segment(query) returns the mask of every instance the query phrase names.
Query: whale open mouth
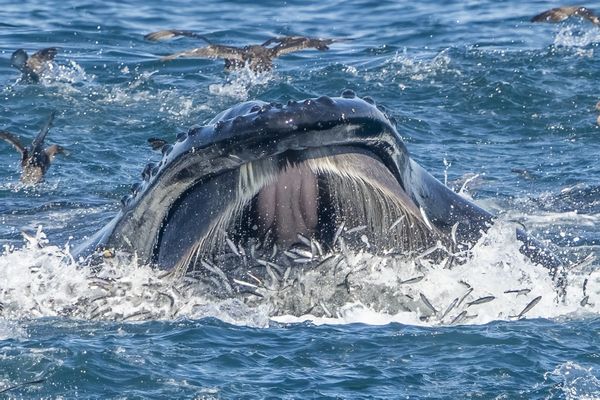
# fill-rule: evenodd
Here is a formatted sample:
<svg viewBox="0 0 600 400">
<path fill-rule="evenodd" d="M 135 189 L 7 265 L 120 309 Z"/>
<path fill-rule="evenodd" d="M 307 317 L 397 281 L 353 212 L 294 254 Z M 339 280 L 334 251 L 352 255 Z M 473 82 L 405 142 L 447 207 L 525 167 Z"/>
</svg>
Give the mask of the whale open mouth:
<svg viewBox="0 0 600 400">
<path fill-rule="evenodd" d="M 349 145 L 289 151 L 243 164 L 238 168 L 206 178 L 189 189 L 174 202 L 163 224 L 154 252 L 156 263 L 163 268 L 194 269 L 200 261 L 230 251 L 231 242 L 241 246 L 256 245 L 269 253 L 274 248 L 283 249 L 315 243 L 322 248 L 331 249 L 342 226 L 360 233 L 357 237 L 362 247 L 367 246 L 374 252 L 389 251 L 407 253 L 423 250 L 439 239 L 438 231 L 430 225 L 407 194 L 394 174 L 381 158 L 368 148 Z"/>
<path fill-rule="evenodd" d="M 239 104 L 220 113 L 206 125 L 194 128 L 178 136 L 176 144 L 162 147 L 163 157 L 158 165 L 148 164 L 142 174 L 143 182 L 134 184 L 131 193 L 122 199 L 123 208 L 109 224 L 74 251 L 74 255 L 86 255 L 98 249 L 113 248 L 124 254 L 135 255 L 140 263 L 153 264 L 181 275 L 209 261 L 231 252 L 238 256 L 245 248 L 252 252 L 258 248 L 272 255 L 300 244 L 328 251 L 342 245 L 336 241 L 341 228 L 360 233 L 351 240 L 375 253 L 413 254 L 439 243 L 465 250 L 478 240 L 493 222 L 493 215 L 449 189 L 412 160 L 400 136 L 388 117 L 368 98 L 358 100 L 352 92 L 344 92 L 340 98 L 321 97 L 300 102 L 291 101 L 286 105 L 254 101 Z M 521 252 L 532 260 L 549 268 L 553 277 L 559 277 L 563 263 L 540 242 L 518 229 L 515 237 L 522 242 Z M 238 262 L 233 265 L 237 272 L 245 267 Z M 222 276 L 234 276 L 227 270 Z"/>
</svg>

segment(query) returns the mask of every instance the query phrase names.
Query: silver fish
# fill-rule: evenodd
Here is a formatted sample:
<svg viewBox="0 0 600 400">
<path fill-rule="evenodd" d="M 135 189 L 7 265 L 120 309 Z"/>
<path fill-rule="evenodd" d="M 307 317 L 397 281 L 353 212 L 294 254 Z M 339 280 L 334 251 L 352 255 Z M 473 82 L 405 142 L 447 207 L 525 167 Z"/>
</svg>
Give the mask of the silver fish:
<svg viewBox="0 0 600 400">
<path fill-rule="evenodd" d="M 474 288 L 470 287 L 463 296 L 462 296 L 457 305 L 458 307 L 463 302 L 468 295 L 470 295 Z"/>
<path fill-rule="evenodd" d="M 537 296 L 539 297 L 534 298 L 519 314 L 516 318 L 519 319 L 521 318 L 528 312 L 536 305 L 537 305 L 542 298 L 542 296 Z"/>
<path fill-rule="evenodd" d="M 450 323 L 452 325 L 457 324 L 463 320 L 466 316 L 467 314 L 467 310 L 463 311 L 454 318 Z"/>
<path fill-rule="evenodd" d="M 435 309 L 431 303 L 426 297 L 424 294 L 420 293 L 420 297 L 424 304 L 432 311 L 434 315 L 437 314 L 437 310 Z"/>
<path fill-rule="evenodd" d="M 343 223 L 339 226 L 334 235 L 333 241 L 333 245 L 334 247 L 343 230 L 345 225 L 345 222 L 341 222 Z"/>
<path fill-rule="evenodd" d="M 367 226 L 365 225 L 361 225 L 350 229 L 346 231 L 346 234 L 353 234 L 351 233 L 359 232 L 367 228 Z"/>
<path fill-rule="evenodd" d="M 227 244 L 231 250 L 236 256 L 241 257 L 241 255 L 239 252 L 237 247 L 231 239 L 227 238 L 225 239 Z"/>
<path fill-rule="evenodd" d="M 425 276 L 423 275 L 415 277 L 411 278 L 410 278 L 406 280 L 400 281 L 399 284 L 410 284 L 420 282 Z"/>
<path fill-rule="evenodd" d="M 444 319 L 448 314 L 456 305 L 457 304 L 459 299 L 457 298 L 455 298 L 450 304 L 447 308 L 443 314 L 440 318 L 440 320 Z"/>
<path fill-rule="evenodd" d="M 527 294 L 532 290 L 527 288 L 526 288 L 524 289 L 516 289 L 504 291 L 504 293 L 509 294 L 513 293 L 517 295 L 523 295 Z"/>
<path fill-rule="evenodd" d="M 477 305 L 487 303 L 494 300 L 495 298 L 495 296 L 484 296 L 486 297 L 482 297 L 468 303 L 467 302 L 467 306 Z"/>
</svg>

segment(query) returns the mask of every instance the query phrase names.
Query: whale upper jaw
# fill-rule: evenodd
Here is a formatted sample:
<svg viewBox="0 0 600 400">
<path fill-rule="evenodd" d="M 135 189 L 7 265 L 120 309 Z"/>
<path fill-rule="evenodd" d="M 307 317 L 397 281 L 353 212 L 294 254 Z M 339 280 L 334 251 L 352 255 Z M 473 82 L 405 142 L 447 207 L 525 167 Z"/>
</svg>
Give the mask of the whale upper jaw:
<svg viewBox="0 0 600 400">
<path fill-rule="evenodd" d="M 173 207 L 182 196 L 211 177 L 222 175 L 230 171 L 239 171 L 244 165 L 252 165 L 261 160 L 269 159 L 282 161 L 311 151 L 333 153 L 342 149 L 356 148 L 358 152 L 366 151 L 382 163 L 395 178 L 397 182 L 401 182 L 401 164 L 406 164 L 408 156 L 405 148 L 396 131 L 384 114 L 371 104 L 359 99 L 340 99 L 320 98 L 282 106 L 256 102 L 243 103 L 217 116 L 207 126 L 192 128 L 187 134 L 179 136 L 177 144 L 164 146 L 162 161 L 157 165 L 148 165 L 143 172 L 143 184 L 135 185 L 132 195 L 123 199 L 124 207 L 112 222 L 75 253 L 81 253 L 99 246 L 120 248 L 138 256 L 142 262 L 150 262 L 156 259 L 155 253 L 160 232 Z"/>
</svg>

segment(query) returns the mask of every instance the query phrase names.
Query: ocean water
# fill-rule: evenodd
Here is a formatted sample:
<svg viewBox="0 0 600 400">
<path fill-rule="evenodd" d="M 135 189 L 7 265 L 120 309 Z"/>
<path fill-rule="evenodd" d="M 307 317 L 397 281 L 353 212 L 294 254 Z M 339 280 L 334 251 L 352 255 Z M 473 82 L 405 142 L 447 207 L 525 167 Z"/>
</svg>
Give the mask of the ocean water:
<svg viewBox="0 0 600 400">
<path fill-rule="evenodd" d="M 412 2 L 374 1 L 222 1 L 218 2 L 49 0 L 2 4 L 0 39 L 0 127 L 30 142 L 52 110 L 58 113 L 46 142 L 62 144 L 70 154 L 57 157 L 43 184 L 30 188 L 19 183 L 19 156 L 10 145 L 0 142 L 0 392 L 8 398 L 184 398 L 207 399 L 252 398 L 495 398 L 600 399 L 600 129 L 596 123 L 600 66 L 600 28 L 577 18 L 558 24 L 533 24 L 530 17 L 557 4 L 542 1 Z M 151 136 L 173 141 L 177 133 L 207 121 L 222 110 L 243 100 L 288 101 L 341 93 L 345 88 L 375 99 L 393 118 L 413 158 L 448 186 L 498 215 L 498 222 L 475 246 L 466 261 L 449 269 L 430 263 L 418 269 L 414 262 L 372 256 L 365 250 L 346 255 L 346 279 L 310 271 L 302 279 L 302 290 L 273 290 L 260 299 L 211 297 L 194 287 L 194 282 L 167 283 L 156 270 L 129 260 L 116 260 L 94 269 L 70 256 L 70 248 L 105 225 L 119 210 L 119 200 L 139 178 L 144 165 L 161 157 L 145 141 Z M 283 34 L 350 39 L 332 44 L 329 52 L 305 51 L 279 57 L 270 73 L 224 72 L 222 61 L 191 59 L 161 62 L 158 57 L 198 45 L 190 37 L 155 44 L 142 39 L 146 33 L 165 28 L 191 29 L 219 43 L 242 46 Z M 560 296 L 547 271 L 523 258 L 512 233 L 521 224 L 563 258 L 568 266 L 566 295 Z M 35 84 L 24 82 L 8 60 L 15 49 L 35 50 L 53 46 L 60 49 L 52 68 Z M 423 279 L 403 284 L 424 270 Z"/>
</svg>

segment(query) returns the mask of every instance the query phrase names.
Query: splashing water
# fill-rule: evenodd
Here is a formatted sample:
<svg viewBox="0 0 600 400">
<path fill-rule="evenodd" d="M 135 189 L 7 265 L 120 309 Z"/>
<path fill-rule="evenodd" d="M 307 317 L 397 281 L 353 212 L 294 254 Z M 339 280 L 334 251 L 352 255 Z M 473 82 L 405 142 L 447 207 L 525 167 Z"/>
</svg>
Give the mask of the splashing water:
<svg viewBox="0 0 600 400">
<path fill-rule="evenodd" d="M 261 72 L 256 72 L 247 67 L 231 72 L 225 84 L 211 84 L 209 87 L 209 91 L 211 95 L 230 97 L 239 100 L 247 100 L 250 96 L 251 91 L 259 89 L 261 86 L 265 86 L 277 77 L 273 71 Z"/>
<path fill-rule="evenodd" d="M 61 65 L 54 63 L 48 63 L 48 67 L 43 72 L 40 77 L 40 83 L 45 86 L 50 86 L 60 84 L 77 84 L 88 83 L 94 81 L 95 77 L 94 75 L 88 74 L 85 71 L 79 64 L 72 60 L 70 60 L 67 65 Z"/>
<path fill-rule="evenodd" d="M 355 322 L 376 323 L 400 322 L 415 325 L 482 324 L 492 321 L 534 317 L 552 318 L 587 311 L 600 312 L 600 272 L 587 271 L 580 265 L 569 270 L 566 296 L 562 297 L 545 268 L 530 263 L 519 251 L 512 224 L 497 223 L 466 255 L 449 254 L 441 261 L 431 261 L 426 255 L 441 249 L 441 244 L 410 260 L 397 255 L 374 256 L 365 249 L 350 252 L 340 237 L 340 251 L 331 254 L 315 255 L 313 260 L 305 259 L 306 255 L 291 254 L 291 261 L 302 267 L 286 268 L 272 262 L 261 262 L 265 272 L 259 276 L 251 275 L 251 282 L 227 278 L 217 266 L 208 266 L 203 273 L 174 280 L 167 273 L 147 266 L 138 266 L 136 261 L 118 257 L 107 259 L 99 266 L 86 266 L 84 260 L 77 262 L 70 257 L 68 249 L 50 245 L 40 228 L 35 236 L 26 236 L 28 243 L 22 249 L 6 248 L 0 260 L 2 315 L 10 319 L 62 316 L 95 320 L 143 320 L 214 317 L 233 323 L 254 326 L 267 326 L 270 320 L 281 322 L 298 322 L 310 320 L 316 323 L 342 324 Z M 345 236 L 360 234 L 360 230 L 348 229 Z M 222 296 L 224 285 L 230 287 L 228 296 Z"/>
</svg>

